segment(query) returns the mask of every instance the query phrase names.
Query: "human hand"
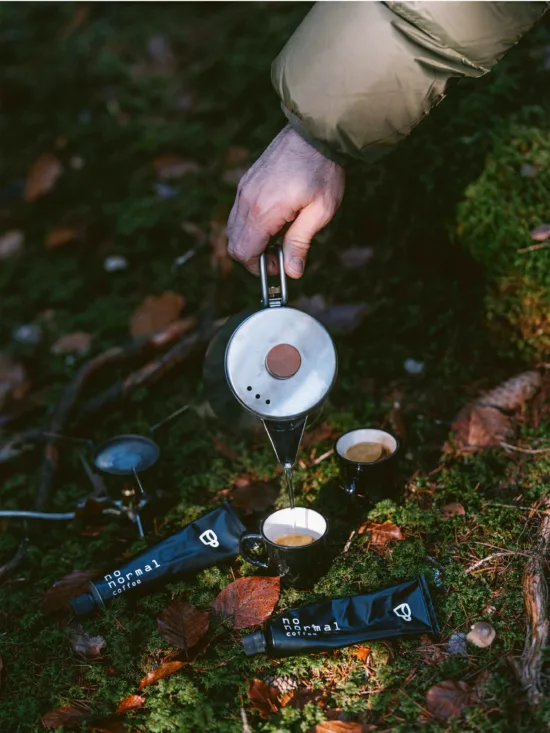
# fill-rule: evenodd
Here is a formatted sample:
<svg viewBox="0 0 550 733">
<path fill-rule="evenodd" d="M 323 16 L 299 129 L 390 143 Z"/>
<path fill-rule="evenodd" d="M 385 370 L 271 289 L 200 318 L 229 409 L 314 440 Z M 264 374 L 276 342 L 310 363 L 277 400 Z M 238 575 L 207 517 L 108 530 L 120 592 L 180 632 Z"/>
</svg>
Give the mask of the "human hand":
<svg viewBox="0 0 550 733">
<path fill-rule="evenodd" d="M 259 258 L 266 248 L 271 237 L 275 236 L 287 223 L 292 222 L 284 237 L 283 246 L 286 275 L 296 279 L 302 276 L 308 251 L 312 238 L 332 219 L 340 204 L 344 193 L 345 177 L 344 169 L 315 149 L 290 127 L 286 126 L 274 139 L 261 156 L 240 181 L 236 199 L 228 220 L 228 251 L 231 256 L 255 274 L 259 274 Z M 278 269 L 275 258 L 268 259 L 268 271 L 273 275 Z"/>
</svg>

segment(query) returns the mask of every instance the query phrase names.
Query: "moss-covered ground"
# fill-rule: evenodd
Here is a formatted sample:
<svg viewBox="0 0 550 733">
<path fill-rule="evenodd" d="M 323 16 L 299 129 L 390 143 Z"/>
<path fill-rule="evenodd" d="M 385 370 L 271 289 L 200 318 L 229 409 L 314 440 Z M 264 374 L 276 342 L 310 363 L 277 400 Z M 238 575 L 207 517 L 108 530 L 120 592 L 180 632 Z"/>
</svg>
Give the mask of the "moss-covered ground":
<svg viewBox="0 0 550 733">
<path fill-rule="evenodd" d="M 546 494 L 550 462 L 543 454 L 505 453 L 439 458 L 454 413 L 474 395 L 522 369 L 532 349 L 495 351 L 488 338 L 483 301 L 494 254 L 472 257 L 456 240 L 457 204 L 482 173 L 487 157 L 509 129 L 507 119 L 535 106 L 536 128 L 547 129 L 549 31 L 544 24 L 528 37 L 485 80 L 461 84 L 399 151 L 376 169 L 352 169 L 345 202 L 335 224 L 314 244 L 306 277 L 291 286 L 292 296 L 322 294 L 333 303 L 367 301 L 371 313 L 352 335 L 336 335 L 340 377 L 322 416 L 336 433 L 358 425 L 391 426 L 392 404 L 400 400 L 407 434 L 400 467 L 404 498 L 372 507 L 369 518 L 397 523 L 406 538 L 379 555 L 368 548 L 368 535 L 357 536 L 311 593 L 282 592 L 280 609 L 312 599 L 373 590 L 427 573 L 442 631 L 441 646 L 433 648 L 427 638 L 373 643 L 371 676 L 353 649 L 274 662 L 262 657 L 246 658 L 233 635 L 211 648 L 186 669 L 145 690 L 146 706 L 127 717 L 128 731 L 242 731 L 241 706 L 253 731 L 305 731 L 331 713 L 385 731 L 539 731 L 550 724 L 550 701 L 535 711 L 528 709 L 508 660 L 521 654 L 525 628 L 521 583 L 524 556 L 509 555 L 466 575 L 468 566 L 493 551 L 529 549 L 534 543 L 540 515 L 528 511 Z M 92 333 L 93 354 L 127 340 L 129 316 L 146 296 L 170 290 L 185 294 L 187 314 L 200 310 L 212 278 L 207 247 L 178 269 L 173 261 L 195 243 L 180 225 L 192 221 L 208 235 L 213 221 L 224 223 L 236 190 L 225 174 L 229 146 L 245 146 L 252 161 L 284 122 L 269 82 L 269 63 L 309 7 L 304 4 L 107 4 L 90 6 L 88 15 L 76 5 L 3 4 L 0 10 L 0 219 L 1 231 L 25 231 L 25 254 L 0 263 L 2 350 L 26 363 L 34 390 L 44 387 L 44 405 L 3 433 L 42 425 L 80 363 L 49 352 L 58 336 L 77 331 Z M 121 597 L 104 615 L 84 622 L 85 631 L 105 637 L 106 646 L 99 661 L 82 660 L 71 651 L 63 623 L 42 616 L 40 599 L 53 582 L 74 569 L 108 569 L 144 546 L 132 525 L 114 519 L 94 534 L 78 523 L 48 526 L 32 542 L 27 561 L 0 589 L 2 675 L 0 731 L 41 731 L 40 717 L 51 708 L 78 702 L 99 713 L 110 713 L 147 672 L 173 651 L 156 628 L 156 615 L 177 595 L 205 609 L 234 575 L 255 572 L 238 559 L 232 569 L 216 568 L 133 603 Z M 157 432 L 162 454 L 154 486 L 163 488 L 163 501 L 146 517 L 147 542 L 153 542 L 210 509 L 239 474 L 249 470 L 262 479 L 281 482 L 268 442 L 201 416 L 192 410 Z M 197 358 L 150 389 L 143 389 L 77 429 L 97 441 L 124 432 L 143 432 L 187 401 L 199 405 L 207 399 Z M 333 457 L 314 465 L 310 450 L 320 456 L 332 443 L 321 439 L 304 451 L 297 473 L 298 500 L 324 509 L 343 540 L 361 519 L 343 506 Z M 249 705 L 247 679 L 287 675 L 322 692 L 322 705 L 288 706 L 264 721 Z M 483 699 L 454 721 L 425 720 L 425 694 L 431 686 L 447 678 L 477 684 L 485 679 Z M 0 508 L 30 508 L 36 491 L 40 451 L 1 466 Z M 469 197 L 484 197 L 481 209 L 461 209 L 465 222 L 489 221 L 497 241 L 523 236 L 541 221 L 509 222 L 494 185 L 471 187 Z M 68 511 L 90 490 L 75 452 L 63 445 L 51 510 Z M 42 153 L 56 153 L 65 169 L 51 194 L 29 203 L 21 197 L 27 170 Z M 218 294 L 218 316 L 256 306 L 259 283 L 236 267 Z M 490 621 L 498 635 L 490 649 L 469 648 L 467 657 L 447 654 L 445 640 L 479 620 Z M 152 160 L 165 153 L 196 161 L 201 171 L 156 187 Z M 540 403 L 535 416 L 527 411 L 519 428 L 524 444 L 545 445 L 550 419 Z M 339 249 L 372 246 L 376 257 L 362 269 L 341 268 Z M 51 311 L 37 347 L 13 340 L 13 331 Z M 65 247 L 46 249 L 45 237 L 53 227 L 78 225 L 83 237 Z M 15 551 L 20 537 L 16 522 L 1 524 L 0 551 L 4 561 Z M 102 263 L 109 253 L 127 257 L 127 270 L 107 274 Z M 444 521 L 439 507 L 454 501 L 463 504 L 466 513 Z M 516 158 L 507 173 L 507 186 L 525 188 Z M 90 386 L 90 394 L 110 384 L 122 371 L 111 370 Z M 409 375 L 403 367 L 409 357 L 425 364 L 422 375 Z M 548 212 L 548 192 L 538 188 L 536 205 Z M 216 448 L 217 438 L 239 455 L 229 459 Z"/>
</svg>

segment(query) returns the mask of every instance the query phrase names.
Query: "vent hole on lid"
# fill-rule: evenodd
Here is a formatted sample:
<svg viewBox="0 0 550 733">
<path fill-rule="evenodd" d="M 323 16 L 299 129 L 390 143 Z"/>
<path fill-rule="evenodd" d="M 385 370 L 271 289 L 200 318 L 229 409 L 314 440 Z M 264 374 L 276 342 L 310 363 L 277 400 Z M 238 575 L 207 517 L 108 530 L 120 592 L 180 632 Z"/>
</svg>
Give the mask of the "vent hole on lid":
<svg viewBox="0 0 550 733">
<path fill-rule="evenodd" d="M 267 406 L 268 405 L 269 405 L 271 401 L 268 399 L 266 401 Z"/>
<path fill-rule="evenodd" d="M 259 394 L 257 394 L 255 395 L 256 399 L 260 399 L 261 395 Z"/>
<path fill-rule="evenodd" d="M 248 386 L 247 389 L 248 391 L 252 391 L 252 387 L 250 386 Z"/>
</svg>

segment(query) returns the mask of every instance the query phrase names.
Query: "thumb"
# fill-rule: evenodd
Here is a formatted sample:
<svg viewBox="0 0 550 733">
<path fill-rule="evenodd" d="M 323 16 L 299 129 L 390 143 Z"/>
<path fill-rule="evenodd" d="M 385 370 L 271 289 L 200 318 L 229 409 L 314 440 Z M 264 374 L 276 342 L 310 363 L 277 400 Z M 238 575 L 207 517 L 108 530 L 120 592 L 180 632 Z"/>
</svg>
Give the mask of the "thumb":
<svg viewBox="0 0 550 733">
<path fill-rule="evenodd" d="M 303 274 L 306 260 L 312 238 L 327 224 L 328 219 L 322 206 L 315 202 L 303 208 L 286 233 L 283 243 L 283 249 L 285 265 L 285 271 L 288 277 L 299 279 Z"/>
</svg>

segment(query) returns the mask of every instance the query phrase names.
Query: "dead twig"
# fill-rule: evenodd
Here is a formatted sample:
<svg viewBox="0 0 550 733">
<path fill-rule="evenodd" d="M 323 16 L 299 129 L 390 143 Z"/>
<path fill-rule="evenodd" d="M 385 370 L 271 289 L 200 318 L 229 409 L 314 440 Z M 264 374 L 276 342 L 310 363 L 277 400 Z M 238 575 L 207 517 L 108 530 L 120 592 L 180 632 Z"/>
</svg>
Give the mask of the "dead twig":
<svg viewBox="0 0 550 733">
<path fill-rule="evenodd" d="M 527 448 L 523 448 L 509 444 L 503 441 L 501 441 L 500 445 L 508 450 L 529 454 L 533 454 L 550 453 L 550 447 L 546 448 L 537 449 Z"/>
<path fill-rule="evenodd" d="M 468 567 L 465 571 L 466 575 L 472 572 L 486 563 L 494 559 L 505 556 L 512 556 L 516 555 L 529 556 L 530 553 L 519 551 L 511 551 L 503 550 L 503 551 L 492 553 L 484 558 L 477 561 Z"/>
<path fill-rule="evenodd" d="M 531 245 L 529 246 L 518 250 L 518 253 L 525 253 L 533 251 L 537 251 L 546 248 L 550 247 L 550 242 L 544 242 L 546 243 L 542 243 Z"/>
<path fill-rule="evenodd" d="M 516 673 L 526 693 L 528 703 L 532 706 L 537 706 L 541 703 L 544 691 L 541 677 L 544 648 L 548 645 L 550 628 L 550 620 L 548 608 L 549 593 L 545 570 L 548 555 L 550 551 L 550 513 L 547 513 L 541 521 L 537 544 L 534 551 L 530 555 L 525 565 L 523 576 L 523 592 L 527 618 L 527 627 L 524 648 L 521 658 L 514 663 Z M 544 506 L 546 510 L 550 510 L 550 499 L 546 499 Z"/>
</svg>

